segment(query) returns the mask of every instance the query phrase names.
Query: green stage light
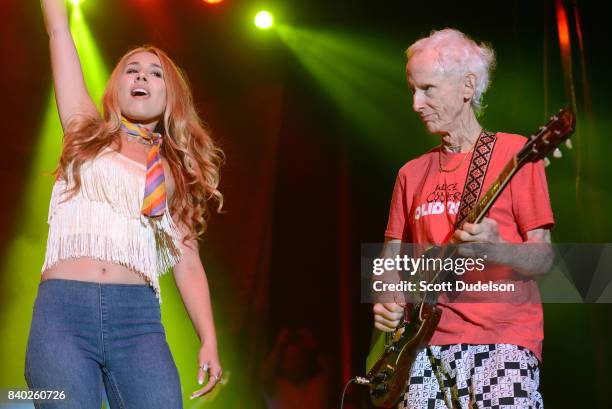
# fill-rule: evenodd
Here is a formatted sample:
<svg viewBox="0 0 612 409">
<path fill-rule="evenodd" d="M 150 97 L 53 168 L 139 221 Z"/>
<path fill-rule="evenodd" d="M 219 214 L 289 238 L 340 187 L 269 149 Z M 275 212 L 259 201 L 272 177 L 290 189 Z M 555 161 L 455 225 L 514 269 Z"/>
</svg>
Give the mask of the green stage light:
<svg viewBox="0 0 612 409">
<path fill-rule="evenodd" d="M 78 6 L 81 3 L 85 1 L 83 0 L 70 0 L 70 4 L 71 2 L 74 6 Z"/>
<path fill-rule="evenodd" d="M 41 126 L 36 148 L 32 152 L 30 175 L 20 206 L 21 219 L 17 222 L 12 238 L 3 255 L 0 270 L 2 299 L 7 300 L 3 306 L 0 316 L 0 338 L 4 341 L 0 357 L 3 367 L 0 373 L 0 385 L 24 386 L 23 367 L 25 360 L 25 348 L 33 306 L 44 258 L 48 227 L 46 219 L 54 179 L 46 175 L 55 168 L 61 151 L 63 134 L 58 115 L 54 96 L 52 92 L 47 97 L 47 105 L 44 115 L 40 120 Z M 73 7 L 70 13 L 70 21 L 71 31 L 80 57 L 86 83 L 91 96 L 96 101 L 100 101 L 109 75 L 101 54 L 91 33 L 79 7 Z"/>
<path fill-rule="evenodd" d="M 255 24 L 258 28 L 263 29 L 269 29 L 273 24 L 273 17 L 270 12 L 263 10 L 265 11 L 260 11 L 255 17 Z"/>
<path fill-rule="evenodd" d="M 406 138 L 406 129 L 411 129 L 419 126 L 418 119 L 410 110 L 411 97 L 406 84 L 404 58 L 402 51 L 403 45 L 389 44 L 379 39 L 353 32 L 346 32 L 335 30 L 313 29 L 278 24 L 275 29 L 281 39 L 331 99 L 341 115 L 354 127 L 355 134 L 361 136 L 363 141 L 372 147 L 376 153 L 375 157 L 397 160 L 404 154 L 408 140 L 412 149 L 420 145 L 424 150 L 427 146 L 427 138 Z"/>
</svg>

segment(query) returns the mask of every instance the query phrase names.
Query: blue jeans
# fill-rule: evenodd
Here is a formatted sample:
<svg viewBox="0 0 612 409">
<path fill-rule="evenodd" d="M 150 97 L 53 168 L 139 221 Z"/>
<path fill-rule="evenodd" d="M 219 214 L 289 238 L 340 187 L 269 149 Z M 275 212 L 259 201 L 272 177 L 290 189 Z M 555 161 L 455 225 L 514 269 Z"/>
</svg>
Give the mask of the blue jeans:
<svg viewBox="0 0 612 409">
<path fill-rule="evenodd" d="M 111 409 L 173 409 L 182 408 L 182 392 L 178 372 L 167 343 L 164 329 L 161 323 L 160 306 L 152 288 L 147 285 L 129 284 L 108 284 L 60 279 L 48 279 L 40 283 L 33 311 L 33 317 L 27 347 L 25 367 L 25 377 L 29 387 L 62 390 L 66 393 L 66 400 L 35 402 L 36 409 L 100 409 L 102 402 L 102 393 L 104 387 Z"/>
</svg>

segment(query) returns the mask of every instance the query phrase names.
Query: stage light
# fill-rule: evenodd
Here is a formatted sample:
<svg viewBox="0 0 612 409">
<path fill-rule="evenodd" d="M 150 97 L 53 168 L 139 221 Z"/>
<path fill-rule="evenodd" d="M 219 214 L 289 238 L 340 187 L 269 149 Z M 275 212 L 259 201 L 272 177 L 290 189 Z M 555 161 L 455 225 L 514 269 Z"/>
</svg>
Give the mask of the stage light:
<svg viewBox="0 0 612 409">
<path fill-rule="evenodd" d="M 260 11 L 255 17 L 255 24 L 258 28 L 263 29 L 269 29 L 273 24 L 273 17 L 269 12 L 265 11 Z"/>
<path fill-rule="evenodd" d="M 85 0 L 70 0 L 70 4 L 71 3 L 75 6 L 77 6 Z"/>
<path fill-rule="evenodd" d="M 45 245 L 48 229 L 46 218 L 54 180 L 46 175 L 56 167 L 62 148 L 62 130 L 53 93 L 49 92 L 46 101 L 46 108 L 40 121 L 39 135 L 30 157 L 28 173 L 22 195 L 12 199 L 19 200 L 19 213 L 15 218 L 15 228 L 3 251 L 3 256 L 0 262 L 0 273 L 3 297 L 11 297 L 9 302 L 3 304 L 0 314 L 0 338 L 2 342 L 2 349 L 7 359 L 2 359 L 2 371 L 0 371 L 0 385 L 23 385 L 23 364 L 25 357 L 25 347 L 33 305 L 39 282 L 32 274 L 15 274 L 16 271 L 33 273 L 40 270 L 45 254 Z M 70 27 L 79 56 L 88 90 L 95 101 L 100 101 L 104 91 L 109 74 L 95 39 L 89 30 L 87 22 L 79 6 L 70 9 Z M 20 288 L 19 297 L 11 291 L 3 290 Z M 30 120 L 35 120 L 32 114 Z M 0 402 L 0 407 L 6 407 Z"/>
<path fill-rule="evenodd" d="M 221 3 L 224 0 L 203 0 L 205 3 L 213 5 Z"/>
</svg>

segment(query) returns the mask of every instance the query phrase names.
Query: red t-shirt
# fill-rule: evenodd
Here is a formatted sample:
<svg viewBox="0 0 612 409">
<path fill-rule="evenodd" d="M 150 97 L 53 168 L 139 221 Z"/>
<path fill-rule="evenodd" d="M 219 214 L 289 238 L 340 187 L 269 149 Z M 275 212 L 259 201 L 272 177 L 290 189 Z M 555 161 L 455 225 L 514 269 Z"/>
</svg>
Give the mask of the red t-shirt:
<svg viewBox="0 0 612 409">
<path fill-rule="evenodd" d="M 447 242 L 452 234 L 472 153 L 450 153 L 436 148 L 404 165 L 399 171 L 393 192 L 388 223 L 384 236 L 410 243 L 424 243 L 441 244 Z M 442 318 L 430 344 L 439 345 L 462 343 L 479 344 L 507 343 L 519 345 L 529 349 L 541 360 L 543 333 L 543 311 L 540 303 L 449 303 L 442 293 L 438 305 L 443 311 Z M 526 164 L 513 178 L 490 210 L 487 216 L 497 221 L 501 237 L 509 243 L 520 243 L 526 240 L 526 232 L 539 228 L 552 228 L 554 221 L 549 199 L 543 162 Z M 481 193 L 483 195 L 511 158 L 527 142 L 525 137 L 499 132 Z M 445 169 L 452 169 L 463 160 L 461 166 L 453 172 L 439 172 L 439 158 Z M 539 295 L 536 283 L 530 280 L 533 292 Z"/>
</svg>

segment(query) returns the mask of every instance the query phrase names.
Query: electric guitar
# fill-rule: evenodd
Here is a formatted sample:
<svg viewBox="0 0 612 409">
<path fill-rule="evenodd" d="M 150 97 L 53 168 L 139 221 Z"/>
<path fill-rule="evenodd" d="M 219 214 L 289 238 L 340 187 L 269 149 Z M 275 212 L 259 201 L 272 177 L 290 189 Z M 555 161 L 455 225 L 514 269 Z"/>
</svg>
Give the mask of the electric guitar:
<svg viewBox="0 0 612 409">
<path fill-rule="evenodd" d="M 405 391 L 411 367 L 418 353 L 427 346 L 434 333 L 443 313 L 437 306 L 438 292 L 426 292 L 418 302 L 412 304 L 405 312 L 405 317 L 394 332 L 380 333 L 376 339 L 366 361 L 367 381 L 372 402 L 376 407 L 391 408 L 397 404 Z M 521 167 L 530 162 L 536 162 L 543 159 L 548 163 L 547 155 L 552 151 L 555 158 L 561 156 L 557 146 L 565 141 L 567 147 L 571 148 L 569 137 L 575 129 L 575 114 L 571 109 L 566 107 L 553 117 L 533 135 L 529 139 L 519 152 L 511 159 L 465 219 L 464 223 L 479 223 L 490 209 L 509 182 Z M 443 281 L 447 273 L 436 272 L 431 281 L 435 283 Z M 433 247 L 426 252 L 426 257 L 431 256 L 435 253 L 440 257 L 440 247 Z M 452 257 L 454 254 L 442 254 L 443 257 Z"/>
</svg>

